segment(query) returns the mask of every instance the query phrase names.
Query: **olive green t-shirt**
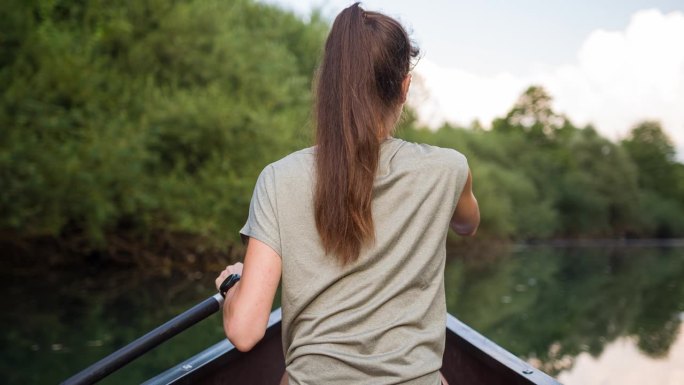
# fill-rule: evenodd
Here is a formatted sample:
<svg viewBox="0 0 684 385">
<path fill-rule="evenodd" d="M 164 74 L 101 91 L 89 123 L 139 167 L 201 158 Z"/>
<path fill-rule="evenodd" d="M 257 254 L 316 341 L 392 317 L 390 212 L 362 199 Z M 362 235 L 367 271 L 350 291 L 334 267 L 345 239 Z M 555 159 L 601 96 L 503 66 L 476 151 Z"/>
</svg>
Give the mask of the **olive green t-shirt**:
<svg viewBox="0 0 684 385">
<path fill-rule="evenodd" d="M 443 280 L 448 226 L 467 177 L 468 169 L 466 158 L 457 151 L 390 138 L 382 143 L 373 192 L 372 212 L 375 228 L 375 242 L 363 248 L 357 262 L 344 266 L 323 251 L 315 225 L 313 203 L 315 148 L 308 148 L 294 153 L 266 167 L 259 176 L 252 199 L 247 222 L 240 232 L 245 236 L 256 238 L 272 248 L 282 257 L 282 334 L 285 359 L 290 384 L 438 384 L 445 339 L 446 311 Z"/>
</svg>

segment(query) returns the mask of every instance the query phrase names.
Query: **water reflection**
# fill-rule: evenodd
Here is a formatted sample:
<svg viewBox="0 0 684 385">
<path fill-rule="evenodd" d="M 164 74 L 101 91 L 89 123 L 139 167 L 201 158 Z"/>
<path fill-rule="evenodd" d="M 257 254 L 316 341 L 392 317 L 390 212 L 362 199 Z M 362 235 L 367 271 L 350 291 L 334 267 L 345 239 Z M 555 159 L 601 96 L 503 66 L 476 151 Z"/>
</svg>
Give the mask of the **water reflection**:
<svg viewBox="0 0 684 385">
<path fill-rule="evenodd" d="M 638 348 L 633 338 L 627 337 L 622 337 L 607 345 L 600 357 L 593 357 L 587 353 L 582 353 L 576 358 L 574 367 L 568 371 L 560 374 L 559 380 L 566 385 L 580 384 L 585 385 L 597 385 L 610 384 L 633 385 L 653 384 L 664 385 L 679 385 L 684 384 L 684 326 L 680 326 L 677 339 L 672 345 L 665 359 L 646 357 Z"/>
<path fill-rule="evenodd" d="M 0 297 L 0 304 L 6 311 L 0 314 L 0 322 L 3 331 L 0 335 L 0 368 L 3 374 L 3 384 L 46 384 L 59 382 L 178 314 L 211 294 L 212 278 L 200 278 L 197 274 L 153 275 L 140 271 L 108 270 L 82 269 L 77 271 L 11 272 L 3 271 L 0 277 L 5 295 Z M 103 381 L 102 384 L 138 383 L 171 366 L 219 340 L 223 334 L 220 318 L 206 320 Z"/>
<path fill-rule="evenodd" d="M 684 308 L 684 249 L 632 248 L 586 248 L 566 249 L 532 248 L 517 252 L 510 256 L 487 260 L 453 261 L 447 267 L 446 284 L 449 311 L 514 353 L 526 358 L 532 363 L 553 375 L 557 375 L 574 367 L 580 357 L 599 357 L 610 344 L 622 338 L 633 340 L 641 355 L 655 359 L 669 359 L 668 353 L 679 333 L 681 321 L 679 315 Z M 623 384 L 618 381 L 601 384 Z"/>
<path fill-rule="evenodd" d="M 684 249 L 626 248 L 532 248 L 489 258 L 451 258 L 446 268 L 445 281 L 449 311 L 507 349 L 560 378 L 566 384 L 628 384 L 642 375 L 620 376 L 638 370 L 653 374 L 649 379 L 633 383 L 682 384 L 684 337 L 681 315 L 684 307 Z M 190 272 L 163 276 L 131 271 L 93 268 L 76 271 L 23 272 L 0 270 L 0 280 L 4 295 L 0 297 L 0 305 L 5 311 L 0 313 L 0 369 L 6 384 L 56 383 L 62 380 L 212 294 L 213 273 Z M 139 383 L 223 338 L 220 318 L 216 316 L 201 323 L 107 379 L 102 384 Z M 458 253 L 458 249 L 451 246 L 450 253 Z"/>
</svg>

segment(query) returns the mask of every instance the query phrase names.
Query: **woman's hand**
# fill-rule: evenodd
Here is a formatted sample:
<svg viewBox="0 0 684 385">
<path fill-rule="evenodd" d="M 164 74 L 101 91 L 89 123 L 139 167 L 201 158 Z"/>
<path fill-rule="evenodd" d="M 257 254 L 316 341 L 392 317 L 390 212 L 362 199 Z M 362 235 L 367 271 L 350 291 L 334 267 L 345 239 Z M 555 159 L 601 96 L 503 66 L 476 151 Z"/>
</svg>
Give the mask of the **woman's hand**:
<svg viewBox="0 0 684 385">
<path fill-rule="evenodd" d="M 238 274 L 242 275 L 243 267 L 243 263 L 238 262 L 238 263 L 231 265 L 227 266 L 219 275 L 216 279 L 215 283 L 217 291 L 219 290 L 220 286 L 227 277 L 232 274 Z"/>
</svg>

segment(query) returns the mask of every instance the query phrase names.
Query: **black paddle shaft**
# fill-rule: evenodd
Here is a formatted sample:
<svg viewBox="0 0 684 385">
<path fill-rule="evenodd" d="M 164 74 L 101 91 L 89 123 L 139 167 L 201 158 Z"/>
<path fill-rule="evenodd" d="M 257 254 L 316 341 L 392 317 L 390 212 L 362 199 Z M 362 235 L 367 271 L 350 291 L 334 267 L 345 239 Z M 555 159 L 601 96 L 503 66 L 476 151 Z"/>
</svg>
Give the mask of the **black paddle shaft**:
<svg viewBox="0 0 684 385">
<path fill-rule="evenodd" d="M 217 312 L 221 307 L 224 298 L 219 294 L 212 296 L 139 338 L 80 372 L 63 382 L 62 385 L 70 385 L 93 384 L 150 350 L 200 321 Z"/>
</svg>

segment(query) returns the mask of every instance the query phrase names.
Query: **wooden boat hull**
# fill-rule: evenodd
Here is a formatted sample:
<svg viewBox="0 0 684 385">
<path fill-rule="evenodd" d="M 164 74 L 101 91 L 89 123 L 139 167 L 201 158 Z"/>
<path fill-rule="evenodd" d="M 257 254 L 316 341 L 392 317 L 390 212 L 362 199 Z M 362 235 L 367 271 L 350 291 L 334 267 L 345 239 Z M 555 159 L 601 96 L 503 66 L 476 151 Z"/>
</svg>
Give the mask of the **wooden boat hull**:
<svg viewBox="0 0 684 385">
<path fill-rule="evenodd" d="M 268 328 L 262 341 L 247 353 L 238 352 L 229 341 L 224 340 L 174 367 L 145 382 L 146 385 L 171 384 L 278 384 L 285 368 L 281 339 L 281 312 L 278 308 L 271 315 Z M 478 333 L 452 316 L 447 316 L 445 352 L 443 359 L 442 372 L 450 385 L 466 384 L 471 385 L 527 385 L 531 384 L 550 385 L 559 385 L 556 380 L 526 363 Z"/>
</svg>

